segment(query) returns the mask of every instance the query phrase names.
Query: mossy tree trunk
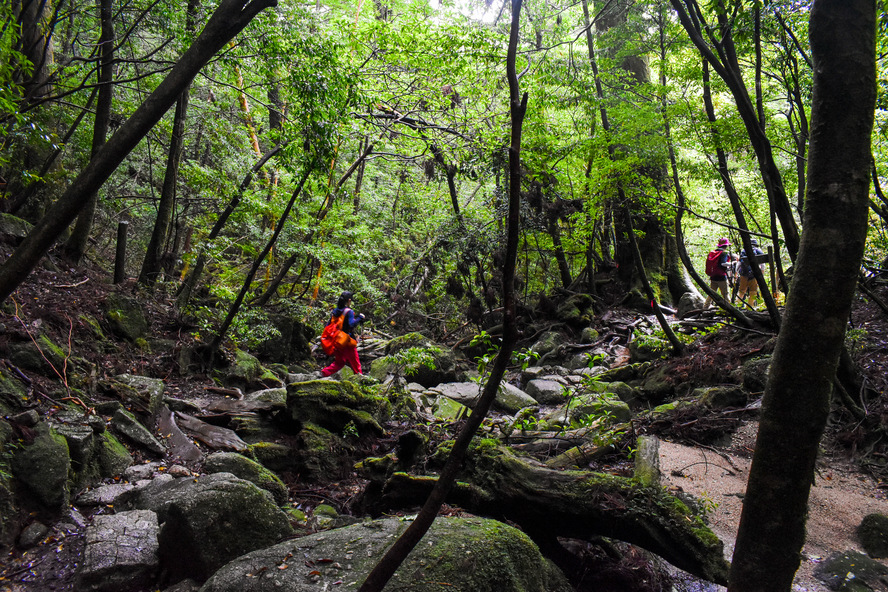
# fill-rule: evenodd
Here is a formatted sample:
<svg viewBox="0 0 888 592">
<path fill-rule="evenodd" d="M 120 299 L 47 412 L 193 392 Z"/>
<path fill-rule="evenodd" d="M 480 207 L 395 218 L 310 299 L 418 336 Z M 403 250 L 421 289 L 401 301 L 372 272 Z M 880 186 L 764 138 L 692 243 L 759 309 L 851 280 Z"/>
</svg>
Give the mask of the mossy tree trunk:
<svg viewBox="0 0 888 592">
<path fill-rule="evenodd" d="M 865 243 L 869 202 L 870 142 L 876 98 L 876 4 L 871 0 L 815 0 L 810 15 L 809 33 L 814 65 L 814 87 L 806 205 L 802 237 L 782 329 L 778 338 L 763 399 L 761 418 L 731 569 L 729 591 L 734 592 L 789 591 L 801 558 L 808 501 L 820 440 L 829 413 L 830 395 L 842 348 Z"/>
</svg>

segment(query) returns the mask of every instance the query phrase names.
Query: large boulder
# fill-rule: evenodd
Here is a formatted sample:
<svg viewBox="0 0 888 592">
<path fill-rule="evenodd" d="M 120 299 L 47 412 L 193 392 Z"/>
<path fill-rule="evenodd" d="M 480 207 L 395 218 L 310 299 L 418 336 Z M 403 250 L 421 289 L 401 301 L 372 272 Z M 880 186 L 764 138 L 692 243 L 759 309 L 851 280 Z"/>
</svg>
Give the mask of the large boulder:
<svg viewBox="0 0 888 592">
<path fill-rule="evenodd" d="M 391 413 L 391 405 L 385 397 L 366 394 L 354 383 L 345 381 L 323 380 L 289 384 L 287 388 L 287 409 L 293 420 L 302 423 L 312 423 L 338 434 L 342 434 L 346 427 L 352 425 L 359 435 L 373 434 L 379 436 L 384 432 L 381 424 L 387 420 Z"/>
<path fill-rule="evenodd" d="M 97 515 L 86 531 L 86 542 L 81 563 L 76 576 L 77 590 L 84 592 L 117 592 L 123 590 L 149 589 L 158 577 L 158 525 L 157 516 L 153 511 L 135 510 L 111 515 Z"/>
<path fill-rule="evenodd" d="M 742 368 L 742 379 L 743 387 L 753 395 L 758 395 L 764 392 L 767 381 L 771 360 L 771 356 L 764 356 L 753 358 L 743 363 Z"/>
<path fill-rule="evenodd" d="M 419 545 L 412 551 L 387 586 L 387 590 L 408 589 L 415 592 L 439 592 L 442 588 L 480 592 L 499 592 L 505 590 L 519 590 L 527 592 L 568 592 L 573 590 L 560 570 L 542 556 L 533 542 L 521 531 L 497 521 L 478 518 L 438 518 Z M 385 519 L 355 525 L 289 541 L 239 557 L 221 569 L 201 588 L 201 592 L 276 592 L 281 589 L 293 592 L 312 592 L 333 589 L 355 591 L 387 549 L 410 524 L 400 519 Z"/>
<path fill-rule="evenodd" d="M 262 341 L 256 348 L 258 358 L 265 362 L 273 362 L 287 364 L 311 359 L 311 341 L 317 333 L 303 324 L 292 315 L 288 314 L 271 314 L 268 318 L 269 322 L 279 334 Z"/>
<path fill-rule="evenodd" d="M 161 564 L 174 582 L 188 577 L 203 581 L 225 563 L 248 552 L 269 546 L 292 534 L 287 515 L 278 507 L 270 493 L 249 482 L 228 473 L 217 473 L 196 478 L 186 478 L 163 481 L 154 480 L 149 484 L 122 494 L 117 500 L 117 509 L 144 509 L 156 512 L 161 526 L 159 537 L 159 553 Z"/>
<path fill-rule="evenodd" d="M 238 388 L 245 392 L 249 392 L 262 389 L 282 387 L 284 382 L 272 372 L 263 366 L 257 358 L 250 353 L 237 349 L 232 358 L 226 360 L 227 364 L 215 372 L 215 376 L 225 387 Z"/>
<path fill-rule="evenodd" d="M 229 452 L 218 452 L 208 456 L 205 463 L 204 470 L 208 473 L 231 473 L 237 477 L 251 482 L 272 494 L 275 501 L 278 505 L 286 504 L 288 497 L 287 488 L 277 475 L 257 462 L 237 453 Z"/>
<path fill-rule="evenodd" d="M 32 499 L 43 509 L 59 514 L 68 507 L 69 500 L 68 480 L 71 473 L 71 463 L 68 446 L 64 437 L 52 430 L 48 424 L 40 422 L 35 429 L 36 436 L 32 442 L 16 450 L 12 456 L 11 467 L 13 476 L 26 487 Z"/>
<path fill-rule="evenodd" d="M 128 297 L 120 293 L 112 292 L 106 297 L 104 317 L 111 331 L 117 336 L 131 342 L 145 339 L 148 333 L 148 321 L 144 313 L 144 304 L 137 299 Z"/>
<path fill-rule="evenodd" d="M 888 515 L 876 513 L 872 513 L 864 517 L 856 532 L 857 537 L 866 553 L 873 558 L 883 558 L 888 557 Z"/>
<path fill-rule="evenodd" d="M 459 367 L 460 359 L 455 352 L 444 346 L 437 345 L 419 333 L 410 333 L 390 340 L 385 347 L 385 356 L 373 361 L 369 374 L 382 382 L 389 374 L 400 374 L 411 382 L 415 382 L 427 388 L 446 382 L 455 382 L 462 379 L 463 373 Z M 417 356 L 406 350 L 413 350 Z"/>
</svg>

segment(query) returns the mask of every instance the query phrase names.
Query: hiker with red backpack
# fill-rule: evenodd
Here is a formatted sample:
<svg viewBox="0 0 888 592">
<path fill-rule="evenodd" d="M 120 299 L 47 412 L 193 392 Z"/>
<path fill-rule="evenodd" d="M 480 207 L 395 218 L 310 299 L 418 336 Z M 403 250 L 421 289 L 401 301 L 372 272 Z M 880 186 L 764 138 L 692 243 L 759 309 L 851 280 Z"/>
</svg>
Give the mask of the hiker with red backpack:
<svg viewBox="0 0 888 592">
<path fill-rule="evenodd" d="M 710 280 L 710 287 L 714 290 L 719 292 L 723 298 L 727 300 L 728 296 L 728 278 L 733 261 L 732 255 L 725 249 L 731 244 L 727 238 L 719 238 L 716 249 L 710 252 L 707 256 L 705 271 Z M 710 296 L 705 301 L 704 308 L 708 308 L 714 299 Z"/>
<path fill-rule="evenodd" d="M 344 291 L 337 301 L 337 307 L 332 311 L 331 320 L 323 332 L 321 341 L 325 351 L 334 356 L 334 361 L 320 372 L 323 377 L 328 377 L 347 365 L 357 374 L 363 374 L 357 350 L 357 340 L 354 333 L 355 328 L 366 319 L 363 314 L 356 315 L 350 307 L 353 299 L 353 292 Z"/>
</svg>

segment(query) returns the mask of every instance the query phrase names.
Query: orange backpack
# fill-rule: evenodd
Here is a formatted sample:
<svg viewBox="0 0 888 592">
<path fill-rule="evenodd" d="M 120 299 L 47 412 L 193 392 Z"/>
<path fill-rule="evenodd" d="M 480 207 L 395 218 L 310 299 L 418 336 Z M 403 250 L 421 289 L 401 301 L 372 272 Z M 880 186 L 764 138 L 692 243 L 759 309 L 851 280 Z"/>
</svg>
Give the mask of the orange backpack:
<svg viewBox="0 0 888 592">
<path fill-rule="evenodd" d="M 321 344 L 324 351 L 327 355 L 333 355 L 335 351 L 343 348 L 347 346 L 357 346 L 357 341 L 346 332 L 342 330 L 345 314 L 350 309 L 344 309 L 341 314 L 332 316 L 329 323 L 324 329 L 321 335 Z"/>
</svg>

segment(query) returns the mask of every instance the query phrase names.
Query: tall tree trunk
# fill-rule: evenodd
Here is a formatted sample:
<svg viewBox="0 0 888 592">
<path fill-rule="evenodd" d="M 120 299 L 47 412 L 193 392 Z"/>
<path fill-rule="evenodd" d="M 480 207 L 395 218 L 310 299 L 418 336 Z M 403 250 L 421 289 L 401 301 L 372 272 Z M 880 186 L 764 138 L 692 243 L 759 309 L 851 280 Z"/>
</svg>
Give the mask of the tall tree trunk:
<svg viewBox="0 0 888 592">
<path fill-rule="evenodd" d="M 644 259 L 643 264 L 649 273 L 647 280 L 654 276 L 659 278 L 653 287 L 659 301 L 674 305 L 685 292 L 695 290 L 678 257 L 678 250 L 674 243 L 675 238 L 661 219 L 646 213 L 639 213 L 640 207 L 633 203 L 628 210 L 623 203 L 614 203 L 612 198 L 608 206 L 613 212 L 613 224 L 616 235 L 615 256 L 620 279 L 630 285 L 630 291 L 640 293 L 645 290 L 644 281 L 638 274 L 639 267 L 635 263 L 634 249 L 628 238 L 628 229 L 633 227 L 642 231 L 642 238 L 637 245 Z M 604 89 L 599 76 L 588 6 L 588 0 L 583 0 L 583 7 L 590 64 L 595 80 L 596 90 L 601 106 L 602 127 L 606 132 L 612 128 L 604 106 Z M 607 2 L 596 21 L 596 28 L 603 30 L 625 23 L 630 6 L 630 2 L 623 1 L 614 3 Z M 632 83 L 649 83 L 650 75 L 645 61 L 638 56 L 626 56 L 620 66 L 630 75 Z M 665 162 L 652 162 L 650 168 L 665 171 Z M 631 221 L 626 216 L 633 216 Z"/>
<path fill-rule="evenodd" d="M 718 16 L 718 25 L 706 23 L 697 0 L 670 0 L 691 40 L 701 54 L 725 82 L 732 94 L 738 112 L 743 122 L 757 158 L 761 177 L 768 196 L 770 207 L 774 209 L 779 219 L 790 258 L 795 261 L 799 246 L 799 231 L 783 183 L 781 174 L 774 158 L 771 144 L 759 120 L 758 113 L 750 97 L 742 76 L 742 72 L 734 49 L 730 22 L 726 15 L 726 11 L 721 0 L 714 6 Z"/>
<path fill-rule="evenodd" d="M 798 260 L 763 399 L 761 418 L 731 569 L 729 591 L 734 592 L 789 591 L 798 566 L 805 535 L 805 517 L 819 443 L 829 412 L 829 399 L 847 325 L 866 237 L 870 162 L 870 136 L 873 126 L 876 91 L 875 35 L 876 9 L 874 0 L 815 0 L 811 11 L 809 32 L 814 62 L 814 87 L 806 207 Z"/>
<path fill-rule="evenodd" d="M 473 437 L 490 410 L 511 357 L 517 338 L 517 300 L 515 296 L 514 285 L 519 238 L 521 173 L 520 166 L 521 133 L 527 106 L 527 93 L 520 94 L 516 65 L 521 0 L 512 0 L 512 23 L 507 59 L 507 74 L 510 91 L 510 111 L 512 120 L 509 159 L 510 180 L 505 259 L 503 267 L 503 339 L 481 396 L 459 433 L 448 458 L 431 493 L 416 518 L 398 540 L 392 545 L 361 586 L 358 592 L 380 592 L 410 552 L 419 542 L 431 526 L 454 483 Z"/>
<path fill-rule="evenodd" d="M 158 279 L 162 270 L 162 256 L 167 240 L 175 207 L 178 173 L 184 146 L 184 137 L 190 90 L 190 84 L 182 92 L 177 100 L 165 174 L 155 222 L 143 262 L 138 280 L 140 284 L 151 285 Z M 194 31 L 198 0 L 189 0 L 187 5 L 186 28 L 189 35 Z"/>
<path fill-rule="evenodd" d="M 25 77 L 23 69 L 19 67 L 17 76 L 24 92 L 24 100 L 27 104 L 51 93 L 50 75 L 51 67 L 54 61 L 53 39 L 54 19 L 52 5 L 49 0 L 13 0 L 13 13 L 16 17 L 20 32 L 19 44 L 21 53 L 30 63 L 32 67 L 29 75 Z"/>
<path fill-rule="evenodd" d="M 91 156 L 95 155 L 106 140 L 110 122 L 113 96 L 113 66 L 115 37 L 113 23 L 113 0 L 98 0 L 101 26 L 100 45 L 100 64 L 97 78 L 99 86 L 93 132 Z M 68 257 L 74 262 L 79 264 L 86 251 L 98 200 L 98 192 L 94 192 L 88 197 L 85 207 L 79 216 L 65 247 Z"/>
<path fill-rule="evenodd" d="M 275 245 L 290 213 L 308 178 L 312 171 L 314 165 L 307 165 L 299 182 L 282 214 L 275 230 L 264 248 L 254 261 L 252 266 L 247 275 L 240 291 L 236 297 L 209 347 L 211 360 L 219 348 L 228 330 L 233 322 L 248 291 L 264 259 Z"/>
<path fill-rule="evenodd" d="M 212 241 L 220 234 L 230 216 L 240 203 L 244 193 L 251 184 L 257 172 L 274 156 L 279 153 L 284 145 L 279 145 L 266 154 L 252 167 L 242 181 L 235 196 L 231 198 L 225 209 L 218 218 L 206 239 L 207 244 Z M 194 266 L 180 287 L 177 296 L 177 305 L 180 309 L 185 307 L 189 303 L 191 295 L 201 276 L 206 263 L 206 250 L 201 249 Z"/>
<path fill-rule="evenodd" d="M 124 159 L 172 105 L 204 65 L 232 38 L 236 35 L 263 9 L 277 5 L 277 0 L 253 0 L 246 4 L 241 0 L 222 0 L 197 39 L 181 57 L 167 76 L 130 117 L 104 145 L 13 253 L 0 268 L 0 300 L 5 300 L 29 274 L 52 245 L 80 212 L 89 196 L 98 190 Z"/>
</svg>

